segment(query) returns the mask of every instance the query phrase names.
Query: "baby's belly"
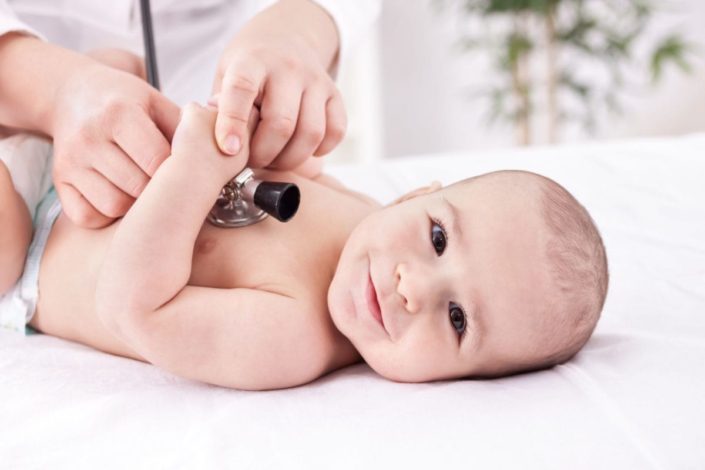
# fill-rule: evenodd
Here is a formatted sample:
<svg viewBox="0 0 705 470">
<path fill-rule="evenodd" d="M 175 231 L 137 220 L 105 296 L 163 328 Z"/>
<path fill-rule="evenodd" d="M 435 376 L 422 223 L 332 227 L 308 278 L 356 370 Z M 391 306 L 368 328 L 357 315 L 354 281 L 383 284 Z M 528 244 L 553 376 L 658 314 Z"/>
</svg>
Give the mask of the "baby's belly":
<svg viewBox="0 0 705 470">
<path fill-rule="evenodd" d="M 41 261 L 39 278 L 40 296 L 39 308 L 48 311 L 59 309 L 81 309 L 92 308 L 97 274 L 105 255 L 108 244 L 114 233 L 116 225 L 98 230 L 81 229 L 70 222 L 63 212 L 55 222 L 51 232 Z"/>
<path fill-rule="evenodd" d="M 41 260 L 39 278 L 39 295 L 36 311 L 30 324 L 39 331 L 66 339 L 79 342 L 110 353 L 142 360 L 142 358 L 112 335 L 101 323 L 95 312 L 95 290 L 97 275 L 105 255 L 108 244 L 114 233 L 116 226 L 98 230 L 86 230 L 74 226 L 62 213 L 54 224 Z"/>
</svg>

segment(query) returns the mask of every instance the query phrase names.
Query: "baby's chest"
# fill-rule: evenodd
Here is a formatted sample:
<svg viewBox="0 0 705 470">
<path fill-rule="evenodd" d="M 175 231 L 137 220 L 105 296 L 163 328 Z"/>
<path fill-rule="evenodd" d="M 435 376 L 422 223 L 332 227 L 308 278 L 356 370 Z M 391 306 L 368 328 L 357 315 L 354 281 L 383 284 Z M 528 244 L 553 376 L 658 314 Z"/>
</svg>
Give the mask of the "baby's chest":
<svg viewBox="0 0 705 470">
<path fill-rule="evenodd" d="M 321 297 L 325 298 L 337 261 L 338 252 L 332 240 L 325 240 L 302 233 L 295 225 L 289 226 L 273 220 L 265 220 L 260 227 L 223 229 L 205 225 L 198 237 L 194 249 L 192 272 L 189 284 L 223 288 L 254 288 L 308 299 Z"/>
<path fill-rule="evenodd" d="M 327 298 L 328 288 L 332 279 L 339 255 L 339 250 L 332 239 L 318 239 L 303 235 L 297 230 L 285 231 L 281 225 L 273 227 L 278 230 L 271 233 L 264 226 L 262 231 L 248 231 L 240 229 L 231 229 L 227 232 L 205 228 L 201 233 L 195 245 L 192 273 L 188 284 L 221 288 L 248 288 L 286 295 L 295 299 L 298 306 L 295 310 L 298 320 L 312 327 L 318 339 L 328 345 L 322 353 L 329 355 L 324 362 L 335 368 L 356 361 L 357 356 L 349 341 L 338 332 L 333 323 L 328 310 Z"/>
</svg>

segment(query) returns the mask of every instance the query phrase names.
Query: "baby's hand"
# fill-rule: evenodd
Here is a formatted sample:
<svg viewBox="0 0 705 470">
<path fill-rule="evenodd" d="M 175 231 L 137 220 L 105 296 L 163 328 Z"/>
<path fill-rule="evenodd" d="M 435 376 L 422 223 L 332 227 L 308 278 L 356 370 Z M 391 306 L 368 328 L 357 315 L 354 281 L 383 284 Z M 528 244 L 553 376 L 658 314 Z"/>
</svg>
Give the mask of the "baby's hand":
<svg viewBox="0 0 705 470">
<path fill-rule="evenodd" d="M 213 172 L 218 175 L 224 185 L 244 168 L 249 156 L 249 137 L 243 144 L 243 151 L 233 156 L 222 153 L 219 149 L 215 140 L 214 133 L 216 118 L 216 110 L 213 106 L 203 107 L 195 103 L 189 103 L 182 109 L 181 118 L 176 130 L 172 143 L 172 158 L 187 161 L 189 165 L 198 165 L 209 168 Z M 252 131 L 252 127 L 258 118 L 255 114 L 250 120 L 250 134 Z"/>
</svg>

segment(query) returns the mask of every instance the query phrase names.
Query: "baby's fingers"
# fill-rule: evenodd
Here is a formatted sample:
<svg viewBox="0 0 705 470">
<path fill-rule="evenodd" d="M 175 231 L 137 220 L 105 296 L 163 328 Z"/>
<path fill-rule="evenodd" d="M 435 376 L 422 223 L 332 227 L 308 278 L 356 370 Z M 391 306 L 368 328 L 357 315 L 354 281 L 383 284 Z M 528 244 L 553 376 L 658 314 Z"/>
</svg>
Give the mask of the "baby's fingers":
<svg viewBox="0 0 705 470">
<path fill-rule="evenodd" d="M 248 136 L 248 122 L 255 101 L 262 87 L 265 77 L 265 71 L 260 62 L 244 60 L 240 61 L 235 60 L 227 69 L 223 78 L 219 94 L 217 116 L 215 128 L 216 140 L 220 149 L 226 154 L 235 155 L 240 151 L 242 144 Z"/>
</svg>

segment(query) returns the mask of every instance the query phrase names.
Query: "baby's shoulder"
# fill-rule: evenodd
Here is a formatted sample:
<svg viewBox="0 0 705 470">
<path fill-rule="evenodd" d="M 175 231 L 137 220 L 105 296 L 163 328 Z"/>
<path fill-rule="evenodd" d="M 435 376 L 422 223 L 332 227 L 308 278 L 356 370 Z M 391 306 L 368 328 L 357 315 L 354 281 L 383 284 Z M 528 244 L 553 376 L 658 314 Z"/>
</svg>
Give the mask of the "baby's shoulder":
<svg viewBox="0 0 705 470">
<path fill-rule="evenodd" d="M 360 201 L 374 209 L 380 208 L 381 204 L 369 196 L 359 192 L 350 189 L 346 187 L 337 179 L 329 175 L 322 173 L 312 179 L 315 181 L 336 191 L 352 197 L 359 201 Z"/>
</svg>

